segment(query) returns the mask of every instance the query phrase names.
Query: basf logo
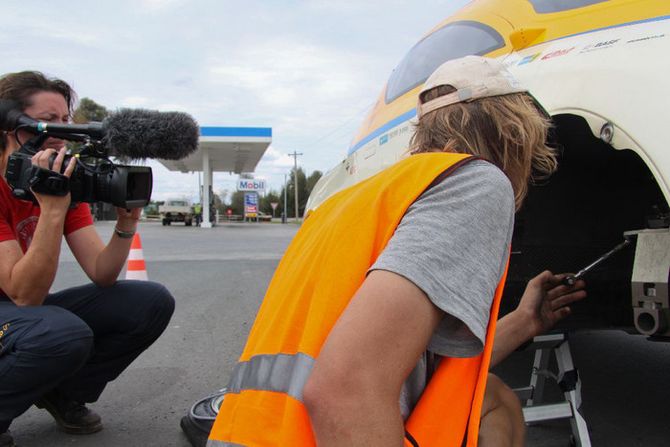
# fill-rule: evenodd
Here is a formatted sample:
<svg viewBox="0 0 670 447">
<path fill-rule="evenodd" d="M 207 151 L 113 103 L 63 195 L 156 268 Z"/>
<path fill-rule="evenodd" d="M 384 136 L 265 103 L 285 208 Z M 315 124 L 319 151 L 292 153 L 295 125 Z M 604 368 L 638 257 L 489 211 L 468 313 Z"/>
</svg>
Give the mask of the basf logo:
<svg viewBox="0 0 670 447">
<path fill-rule="evenodd" d="M 240 191 L 265 191 L 265 179 L 239 179 L 238 182 L 237 189 Z"/>
</svg>

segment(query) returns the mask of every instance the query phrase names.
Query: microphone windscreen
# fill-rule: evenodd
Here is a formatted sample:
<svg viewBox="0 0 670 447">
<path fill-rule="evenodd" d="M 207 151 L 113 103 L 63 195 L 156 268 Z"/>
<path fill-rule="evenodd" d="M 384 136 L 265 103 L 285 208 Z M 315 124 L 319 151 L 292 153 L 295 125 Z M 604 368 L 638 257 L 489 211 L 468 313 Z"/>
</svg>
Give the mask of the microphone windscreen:
<svg viewBox="0 0 670 447">
<path fill-rule="evenodd" d="M 197 150 L 199 137 L 199 128 L 196 122 L 190 115 L 180 112 L 163 112 L 141 109 L 123 109 L 113 113 L 103 121 L 103 129 L 105 134 L 103 142 L 109 154 L 132 159 L 161 159 L 178 160 L 186 157 Z"/>
</svg>

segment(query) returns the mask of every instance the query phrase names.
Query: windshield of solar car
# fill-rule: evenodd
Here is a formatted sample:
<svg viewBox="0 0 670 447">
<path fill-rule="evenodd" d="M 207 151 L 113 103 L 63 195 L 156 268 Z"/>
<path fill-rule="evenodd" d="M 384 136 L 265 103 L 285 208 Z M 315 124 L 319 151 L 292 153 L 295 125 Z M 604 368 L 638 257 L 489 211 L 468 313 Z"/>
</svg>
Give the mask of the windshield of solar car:
<svg viewBox="0 0 670 447">
<path fill-rule="evenodd" d="M 411 89 L 423 83 L 434 70 L 446 61 L 469 55 L 483 55 L 504 46 L 504 39 L 493 28 L 478 22 L 468 21 L 450 23 L 426 37 L 413 47 L 392 73 L 387 84 L 385 100 L 389 103 Z"/>
<path fill-rule="evenodd" d="M 564 11 L 583 7 L 598 3 L 602 3 L 608 0 L 529 0 L 534 9 L 537 13 L 551 13 Z"/>
</svg>

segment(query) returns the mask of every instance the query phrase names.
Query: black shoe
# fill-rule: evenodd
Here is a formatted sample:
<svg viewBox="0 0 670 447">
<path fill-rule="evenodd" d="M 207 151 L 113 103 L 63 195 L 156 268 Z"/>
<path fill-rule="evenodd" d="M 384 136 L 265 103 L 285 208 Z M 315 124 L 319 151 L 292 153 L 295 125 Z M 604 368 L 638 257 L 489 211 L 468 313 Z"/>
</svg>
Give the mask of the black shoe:
<svg viewBox="0 0 670 447">
<path fill-rule="evenodd" d="M 35 405 L 39 408 L 46 409 L 54 418 L 61 430 L 67 433 L 74 434 L 90 434 L 102 430 L 103 426 L 99 415 L 82 404 L 62 397 L 53 392 L 42 397 Z"/>
<path fill-rule="evenodd" d="M 16 445 L 14 442 L 13 438 L 9 432 L 10 431 L 8 431 L 4 433 L 0 433 L 0 447 L 16 447 Z"/>
</svg>

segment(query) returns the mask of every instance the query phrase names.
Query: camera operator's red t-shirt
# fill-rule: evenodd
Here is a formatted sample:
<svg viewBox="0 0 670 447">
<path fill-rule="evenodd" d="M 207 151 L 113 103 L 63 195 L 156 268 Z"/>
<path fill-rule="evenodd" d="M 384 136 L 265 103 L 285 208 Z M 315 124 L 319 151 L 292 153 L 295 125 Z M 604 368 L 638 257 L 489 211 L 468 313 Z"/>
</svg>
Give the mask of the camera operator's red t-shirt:
<svg viewBox="0 0 670 447">
<path fill-rule="evenodd" d="M 5 179 L 0 176 L 0 242 L 11 240 L 17 240 L 23 252 L 26 252 L 32 240 L 40 213 L 40 208 L 31 202 L 17 199 L 12 195 L 11 190 Z M 68 210 L 64 225 L 63 234 L 67 235 L 79 229 L 94 224 L 88 203 L 80 203 L 75 207 Z M 0 288 L 0 296 L 5 294 Z"/>
</svg>

